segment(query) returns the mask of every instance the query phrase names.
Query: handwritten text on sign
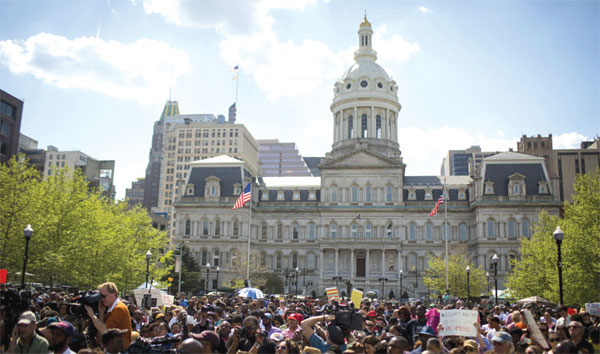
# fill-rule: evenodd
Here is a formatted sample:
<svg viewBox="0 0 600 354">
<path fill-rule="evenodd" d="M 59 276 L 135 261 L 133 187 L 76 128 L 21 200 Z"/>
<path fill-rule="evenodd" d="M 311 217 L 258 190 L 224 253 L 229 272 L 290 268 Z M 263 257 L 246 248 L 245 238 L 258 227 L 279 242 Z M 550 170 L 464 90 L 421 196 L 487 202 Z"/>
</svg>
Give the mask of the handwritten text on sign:
<svg viewBox="0 0 600 354">
<path fill-rule="evenodd" d="M 473 324 L 478 321 L 478 312 L 473 310 L 440 310 L 440 323 L 443 327 L 439 334 L 442 336 L 449 336 L 453 335 L 458 336 L 465 336 L 472 337 L 476 336 L 476 329 Z"/>
<path fill-rule="evenodd" d="M 585 304 L 586 310 L 586 312 L 590 313 L 590 315 L 595 316 L 600 316 L 600 303 L 587 303 Z"/>
</svg>

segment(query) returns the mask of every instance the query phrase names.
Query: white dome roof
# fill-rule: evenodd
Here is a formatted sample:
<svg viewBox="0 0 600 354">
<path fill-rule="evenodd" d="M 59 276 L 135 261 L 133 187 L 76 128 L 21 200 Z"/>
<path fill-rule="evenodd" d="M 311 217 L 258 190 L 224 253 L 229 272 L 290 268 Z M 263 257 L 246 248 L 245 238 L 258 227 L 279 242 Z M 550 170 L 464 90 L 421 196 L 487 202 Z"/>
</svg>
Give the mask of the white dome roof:
<svg viewBox="0 0 600 354">
<path fill-rule="evenodd" d="M 375 62 L 371 60 L 359 60 L 350 67 L 343 75 L 343 76 L 338 80 L 342 82 L 349 79 L 355 81 L 364 78 L 379 80 L 386 82 L 390 80 L 389 76 L 383 68 Z"/>
</svg>

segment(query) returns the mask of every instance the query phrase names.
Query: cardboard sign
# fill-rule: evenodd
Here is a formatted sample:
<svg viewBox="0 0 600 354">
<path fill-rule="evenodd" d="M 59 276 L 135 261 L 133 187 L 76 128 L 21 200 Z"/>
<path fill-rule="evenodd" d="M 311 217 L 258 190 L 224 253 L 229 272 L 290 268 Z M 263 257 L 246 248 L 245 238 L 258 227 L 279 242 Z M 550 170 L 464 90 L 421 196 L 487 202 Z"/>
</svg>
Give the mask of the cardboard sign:
<svg viewBox="0 0 600 354">
<path fill-rule="evenodd" d="M 357 289 L 353 289 L 352 291 L 351 300 L 352 301 L 354 306 L 356 309 L 360 309 L 361 302 L 363 297 L 363 292 Z"/>
<path fill-rule="evenodd" d="M 327 296 L 328 300 L 339 300 L 338 288 L 327 288 L 325 289 Z"/>
<path fill-rule="evenodd" d="M 458 336 L 475 337 L 477 332 L 474 323 L 478 321 L 478 312 L 473 310 L 462 310 L 453 309 L 449 310 L 440 310 L 440 322 L 442 325 L 442 329 L 439 334 L 442 336 Z"/>
<path fill-rule="evenodd" d="M 0 284 L 5 284 L 7 279 L 7 269 L 0 269 Z"/>
<path fill-rule="evenodd" d="M 600 303 L 587 303 L 585 304 L 586 312 L 593 316 L 600 316 Z"/>
<path fill-rule="evenodd" d="M 530 331 L 535 341 L 543 347 L 541 348 L 548 350 L 550 348 L 544 337 L 539 329 L 537 324 L 530 311 L 526 309 L 523 309 L 522 312 L 524 314 L 527 321 L 528 330 Z"/>
</svg>

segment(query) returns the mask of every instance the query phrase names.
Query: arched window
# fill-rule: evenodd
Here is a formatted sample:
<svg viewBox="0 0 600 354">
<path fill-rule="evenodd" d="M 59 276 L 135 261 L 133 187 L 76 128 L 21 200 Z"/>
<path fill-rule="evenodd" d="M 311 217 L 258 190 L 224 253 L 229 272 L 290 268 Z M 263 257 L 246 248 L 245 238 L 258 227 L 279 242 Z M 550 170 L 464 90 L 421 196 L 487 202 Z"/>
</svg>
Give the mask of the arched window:
<svg viewBox="0 0 600 354">
<path fill-rule="evenodd" d="M 349 139 L 353 137 L 353 117 L 351 114 L 348 118 L 348 125 L 347 138 Z"/>
<path fill-rule="evenodd" d="M 372 187 L 369 185 L 367 185 L 365 189 L 365 202 L 372 202 Z"/>
<path fill-rule="evenodd" d="M 311 223 L 308 226 L 308 236 L 309 240 L 315 240 L 316 234 L 316 229 L 315 224 Z"/>
<path fill-rule="evenodd" d="M 262 224 L 261 229 L 261 238 L 262 240 L 266 240 L 267 238 L 267 228 L 268 228 L 267 224 Z"/>
<path fill-rule="evenodd" d="M 292 229 L 292 239 L 294 240 L 298 240 L 299 236 L 299 225 L 295 223 L 294 222 Z"/>
<path fill-rule="evenodd" d="M 390 203 L 393 202 L 393 189 L 391 185 L 388 185 L 386 188 L 386 202 Z"/>
<path fill-rule="evenodd" d="M 354 186 L 352 186 L 351 189 L 351 202 L 355 202 L 354 203 L 358 202 L 358 187 Z"/>
<path fill-rule="evenodd" d="M 530 225 L 528 220 L 527 219 L 523 219 L 521 223 L 522 229 L 521 235 L 524 237 L 530 237 Z"/>
<path fill-rule="evenodd" d="M 185 235 L 190 235 L 191 233 L 191 222 L 190 220 L 186 220 L 185 223 Z"/>
<path fill-rule="evenodd" d="M 206 218 L 204 221 L 203 219 L 203 235 L 208 235 L 209 233 L 209 222 Z"/>
<path fill-rule="evenodd" d="M 330 201 L 333 202 L 337 202 L 337 186 L 333 185 L 330 188 Z"/>
<path fill-rule="evenodd" d="M 293 253 L 292 256 L 292 266 L 291 264 L 292 269 L 296 269 L 294 268 L 298 267 L 298 257 L 297 253 Z"/>
<path fill-rule="evenodd" d="M 468 237 L 467 236 L 467 228 L 466 224 L 463 223 L 459 225 L 459 240 L 462 241 L 467 241 Z"/>
<path fill-rule="evenodd" d="M 215 224 L 215 235 L 220 235 L 221 231 L 221 223 L 219 219 L 216 219 Z"/>
<path fill-rule="evenodd" d="M 355 223 L 354 222 L 351 226 L 351 237 L 353 238 L 357 238 L 358 236 L 358 225 Z"/>
<path fill-rule="evenodd" d="M 279 252 L 276 256 L 276 261 L 275 268 L 277 269 L 281 269 L 282 257 L 282 256 Z"/>
<path fill-rule="evenodd" d="M 282 239 L 283 225 L 280 223 L 278 223 L 277 226 L 277 236 L 276 234 L 277 240 L 281 241 L 283 238 Z"/>
<path fill-rule="evenodd" d="M 376 118 L 376 136 L 377 138 L 381 138 L 382 136 L 382 130 L 381 115 L 377 115 Z"/>
<path fill-rule="evenodd" d="M 409 254 L 408 261 L 409 270 L 411 271 L 415 271 L 417 270 L 416 266 L 416 255 L 414 254 Z"/>
<path fill-rule="evenodd" d="M 239 236 L 239 222 L 238 220 L 234 220 L 233 225 L 233 236 Z"/>
<path fill-rule="evenodd" d="M 413 223 L 412 222 L 409 226 L 409 240 L 414 241 L 416 240 L 416 225 Z"/>
<path fill-rule="evenodd" d="M 206 265 L 207 261 L 208 254 L 207 256 L 207 250 L 205 249 L 204 248 L 201 252 L 201 265 Z"/>
<path fill-rule="evenodd" d="M 308 253 L 307 258 L 307 269 L 312 270 L 316 269 L 315 268 L 316 262 L 314 254 L 310 253 Z"/>
<path fill-rule="evenodd" d="M 371 238 L 372 236 L 372 226 L 371 224 L 367 224 L 365 227 L 365 238 Z"/>
<path fill-rule="evenodd" d="M 487 236 L 490 237 L 495 237 L 495 233 L 496 225 L 495 221 L 493 219 L 489 219 L 487 222 Z"/>
<path fill-rule="evenodd" d="M 518 184 L 514 184 L 513 187 L 513 194 L 517 195 L 520 194 L 520 185 Z"/>
<path fill-rule="evenodd" d="M 426 223 L 426 240 L 428 241 L 432 241 L 433 239 L 433 235 L 432 224 L 428 223 L 427 225 Z"/>
<path fill-rule="evenodd" d="M 213 253 L 213 259 L 212 266 L 216 267 L 220 265 L 219 262 L 220 258 L 220 254 L 218 250 L 214 250 Z"/>
<path fill-rule="evenodd" d="M 511 219 L 511 220 L 508 221 L 508 237 L 516 237 L 516 226 L 515 221 Z"/>
<path fill-rule="evenodd" d="M 365 114 L 364 113 L 361 117 L 361 136 L 362 138 L 366 138 L 368 133 L 367 128 L 367 115 Z"/>
<path fill-rule="evenodd" d="M 337 230 L 337 226 L 336 224 L 332 224 L 329 226 L 330 236 L 332 238 L 336 238 Z"/>
</svg>

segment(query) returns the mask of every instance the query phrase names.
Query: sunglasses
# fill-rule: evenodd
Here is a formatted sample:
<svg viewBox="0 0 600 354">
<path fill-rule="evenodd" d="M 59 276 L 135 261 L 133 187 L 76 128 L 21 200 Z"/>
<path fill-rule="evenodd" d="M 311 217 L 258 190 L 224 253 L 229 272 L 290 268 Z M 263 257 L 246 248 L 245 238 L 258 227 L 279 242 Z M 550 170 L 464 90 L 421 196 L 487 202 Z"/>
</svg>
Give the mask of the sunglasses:
<svg viewBox="0 0 600 354">
<path fill-rule="evenodd" d="M 558 342 L 561 340 L 558 338 L 550 338 L 549 341 L 552 342 Z"/>
<path fill-rule="evenodd" d="M 279 351 L 283 351 L 287 349 L 287 346 L 279 346 L 275 348 L 277 349 L 275 350 Z"/>
</svg>

